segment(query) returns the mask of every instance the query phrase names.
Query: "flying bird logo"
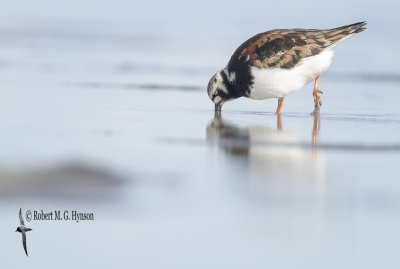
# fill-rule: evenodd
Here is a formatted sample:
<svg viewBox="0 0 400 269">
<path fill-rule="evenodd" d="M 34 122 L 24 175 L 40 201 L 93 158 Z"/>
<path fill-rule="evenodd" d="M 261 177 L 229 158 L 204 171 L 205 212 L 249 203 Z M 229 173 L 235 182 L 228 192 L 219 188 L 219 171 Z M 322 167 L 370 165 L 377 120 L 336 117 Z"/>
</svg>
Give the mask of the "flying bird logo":
<svg viewBox="0 0 400 269">
<path fill-rule="evenodd" d="M 25 227 L 24 222 L 22 215 L 22 210 L 20 207 L 19 216 L 20 222 L 20 226 L 18 226 L 15 232 L 20 232 L 22 235 L 22 241 L 25 252 L 28 257 L 28 254 L 26 242 L 26 232 L 33 230 L 30 228 Z"/>
</svg>

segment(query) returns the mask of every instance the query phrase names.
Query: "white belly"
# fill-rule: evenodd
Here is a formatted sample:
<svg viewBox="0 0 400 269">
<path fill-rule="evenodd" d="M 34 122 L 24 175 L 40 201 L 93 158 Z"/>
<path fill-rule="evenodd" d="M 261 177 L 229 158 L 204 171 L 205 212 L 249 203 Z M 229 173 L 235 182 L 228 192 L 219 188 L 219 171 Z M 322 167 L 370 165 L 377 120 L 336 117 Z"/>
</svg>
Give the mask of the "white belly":
<svg viewBox="0 0 400 269">
<path fill-rule="evenodd" d="M 254 77 L 253 84 L 250 88 L 250 98 L 255 99 L 280 98 L 284 97 L 290 93 L 300 89 L 326 70 L 330 66 L 334 52 L 334 48 L 327 48 L 325 51 L 318 55 L 305 58 L 301 64 L 291 69 L 283 69 L 279 68 L 269 69 L 263 69 L 255 67 L 251 67 L 251 73 Z"/>
</svg>

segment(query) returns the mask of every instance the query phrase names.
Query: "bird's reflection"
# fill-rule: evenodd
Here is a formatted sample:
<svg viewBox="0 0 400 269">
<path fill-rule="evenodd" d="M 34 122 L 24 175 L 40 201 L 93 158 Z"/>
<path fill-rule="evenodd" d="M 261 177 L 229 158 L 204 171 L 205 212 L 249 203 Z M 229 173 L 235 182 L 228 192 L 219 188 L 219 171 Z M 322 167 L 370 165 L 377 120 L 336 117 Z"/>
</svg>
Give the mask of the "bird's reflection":
<svg viewBox="0 0 400 269">
<path fill-rule="evenodd" d="M 314 120 L 312 134 L 312 140 L 313 156 L 313 160 L 315 160 L 317 156 L 317 142 L 319 134 L 320 126 L 320 120 L 318 112 L 315 116 L 314 114 Z"/>
<path fill-rule="evenodd" d="M 275 128 L 259 125 L 239 126 L 241 125 L 223 119 L 221 113 L 217 111 L 214 115 L 214 118 L 207 127 L 207 141 L 216 148 L 222 149 L 231 155 L 238 156 L 245 159 L 244 164 L 259 171 L 267 172 L 268 176 L 283 177 L 292 177 L 297 178 L 303 176 L 307 176 L 320 174 L 320 169 L 315 169 L 316 163 L 319 159 L 317 155 L 317 144 L 320 126 L 320 120 L 318 115 L 314 116 L 314 119 L 311 138 L 311 142 L 302 142 L 299 138 L 292 134 L 284 131 L 283 124 L 283 120 L 281 115 L 277 115 L 276 124 Z"/>
</svg>

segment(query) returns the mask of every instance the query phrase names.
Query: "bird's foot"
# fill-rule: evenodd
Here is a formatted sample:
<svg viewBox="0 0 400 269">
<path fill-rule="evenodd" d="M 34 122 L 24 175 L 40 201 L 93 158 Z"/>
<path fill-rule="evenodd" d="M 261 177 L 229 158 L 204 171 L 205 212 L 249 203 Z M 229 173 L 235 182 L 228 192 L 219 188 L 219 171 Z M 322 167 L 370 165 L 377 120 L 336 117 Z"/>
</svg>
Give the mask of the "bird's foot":
<svg viewBox="0 0 400 269">
<path fill-rule="evenodd" d="M 313 92 L 313 95 L 315 107 L 314 111 L 310 114 L 313 115 L 318 115 L 319 113 L 320 108 L 322 105 L 321 93 L 322 95 L 323 93 L 323 91 L 319 89 L 318 89 Z"/>
<path fill-rule="evenodd" d="M 315 108 L 313 112 L 310 113 L 310 115 L 315 116 L 319 115 L 320 108 L 319 110 L 319 108 Z"/>
</svg>

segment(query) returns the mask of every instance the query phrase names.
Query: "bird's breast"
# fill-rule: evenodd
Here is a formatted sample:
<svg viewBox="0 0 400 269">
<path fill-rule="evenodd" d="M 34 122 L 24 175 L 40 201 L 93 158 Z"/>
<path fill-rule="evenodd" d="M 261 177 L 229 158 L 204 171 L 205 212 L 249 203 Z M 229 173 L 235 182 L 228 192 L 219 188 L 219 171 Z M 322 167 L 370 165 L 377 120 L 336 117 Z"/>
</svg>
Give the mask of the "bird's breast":
<svg viewBox="0 0 400 269">
<path fill-rule="evenodd" d="M 303 61 L 291 69 L 275 68 L 260 68 L 252 66 L 250 70 L 253 77 L 252 85 L 250 87 L 250 93 L 249 98 L 256 99 L 279 98 L 284 97 L 290 93 L 300 89 L 326 70 L 330 66 L 334 52 L 334 49 L 327 48 L 324 51 L 317 55 L 308 57 L 302 60 Z"/>
</svg>

